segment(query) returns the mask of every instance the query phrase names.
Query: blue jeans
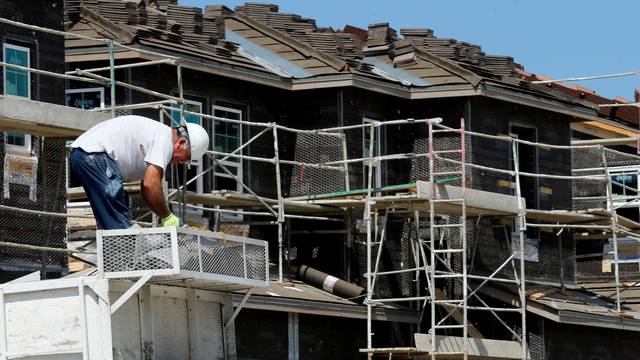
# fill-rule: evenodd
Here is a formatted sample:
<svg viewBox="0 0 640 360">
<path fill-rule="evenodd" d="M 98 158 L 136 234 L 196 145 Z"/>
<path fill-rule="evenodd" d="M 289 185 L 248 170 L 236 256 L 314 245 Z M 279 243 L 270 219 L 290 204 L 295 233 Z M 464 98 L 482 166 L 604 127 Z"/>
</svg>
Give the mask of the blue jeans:
<svg viewBox="0 0 640 360">
<path fill-rule="evenodd" d="M 70 160 L 71 176 L 75 176 L 76 180 L 82 185 L 89 200 L 99 229 L 123 229 L 130 227 L 130 215 L 127 195 L 123 187 L 123 177 L 117 164 L 104 153 L 88 153 L 79 148 L 74 148 L 71 153 Z"/>
</svg>

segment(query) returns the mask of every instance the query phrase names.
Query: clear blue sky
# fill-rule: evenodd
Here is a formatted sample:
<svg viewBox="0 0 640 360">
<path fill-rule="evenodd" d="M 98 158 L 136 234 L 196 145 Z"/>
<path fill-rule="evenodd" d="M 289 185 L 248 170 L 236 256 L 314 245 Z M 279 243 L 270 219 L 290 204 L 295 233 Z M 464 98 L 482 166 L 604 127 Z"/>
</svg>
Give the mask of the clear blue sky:
<svg viewBox="0 0 640 360">
<path fill-rule="evenodd" d="M 640 0 L 614 0 L 606 1 L 584 0 L 406 0 L 388 1 L 384 0 L 276 0 L 264 2 L 277 4 L 282 12 L 289 12 L 316 19 L 318 26 L 330 26 L 337 30 L 347 24 L 367 29 L 368 23 L 387 22 L 397 30 L 404 27 L 430 27 L 438 37 L 449 37 L 479 45 L 488 54 L 512 56 L 516 61 L 524 65 L 527 71 L 556 78 L 600 75 L 640 70 L 640 42 L 639 38 Z M 623 96 L 633 101 L 633 90 L 640 87 L 640 75 L 613 79 L 582 81 L 580 85 L 586 86 L 607 97 Z M 231 8 L 246 1 L 179 0 L 179 4 L 203 7 L 207 4 L 222 3 Z"/>
</svg>

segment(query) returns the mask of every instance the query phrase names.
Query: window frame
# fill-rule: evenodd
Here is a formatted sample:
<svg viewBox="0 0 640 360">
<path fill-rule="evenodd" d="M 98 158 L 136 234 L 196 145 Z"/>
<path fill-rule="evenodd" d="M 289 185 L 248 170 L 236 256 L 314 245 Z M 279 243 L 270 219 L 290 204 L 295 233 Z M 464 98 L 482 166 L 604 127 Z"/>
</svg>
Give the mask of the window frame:
<svg viewBox="0 0 640 360">
<path fill-rule="evenodd" d="M 634 165 L 627 166 L 623 166 L 613 167 L 609 168 L 609 174 L 610 178 L 620 174 L 624 174 L 635 173 L 636 179 L 636 185 L 637 193 L 636 195 L 640 194 L 640 166 Z M 640 203 L 631 200 L 620 198 L 622 197 L 631 196 L 633 195 L 623 195 L 615 194 L 614 195 L 612 191 L 612 195 L 613 205 L 617 208 L 638 208 L 640 212 Z M 612 184 L 612 187 L 617 185 Z"/>
<path fill-rule="evenodd" d="M 7 144 L 8 134 L 13 131 L 4 131 L 4 137 L 5 141 L 4 143 L 6 152 L 18 154 L 31 154 L 32 147 L 31 145 L 32 139 L 30 134 L 26 133 L 18 132 L 24 135 L 24 145 Z M 7 88 L 6 84 L 7 80 L 7 67 L 3 65 L 3 95 L 7 97 L 31 99 L 31 72 L 26 70 L 27 76 L 27 97 L 23 96 L 10 94 L 7 94 Z M 27 67 L 31 68 L 31 48 L 4 42 L 2 49 L 2 60 L 6 62 L 6 49 L 10 49 L 25 52 L 27 56 Z M 16 70 L 20 72 L 25 70 Z"/>
<path fill-rule="evenodd" d="M 65 95 L 78 93 L 95 92 L 99 92 L 100 94 L 100 109 L 105 109 L 104 88 L 102 87 L 87 87 L 89 88 L 85 88 L 67 89 L 65 91 Z M 66 106 L 74 107 L 72 105 L 66 104 Z M 65 96 L 65 100 L 66 100 L 66 96 Z"/>
<path fill-rule="evenodd" d="M 236 176 L 244 181 L 243 172 L 243 165 L 244 167 L 243 159 L 235 157 L 236 161 L 232 161 L 228 160 L 224 161 L 220 163 L 228 168 L 232 167 L 236 169 Z M 212 115 L 215 117 L 216 110 L 224 111 L 232 113 L 238 114 L 240 122 L 243 120 L 243 110 L 220 105 L 212 104 Z M 221 218 L 227 221 L 242 221 L 244 215 L 240 214 L 222 213 Z M 235 180 L 232 176 L 224 172 L 218 172 L 214 164 L 213 174 L 214 184 L 214 189 L 218 190 L 216 184 L 216 177 L 221 177 Z M 210 147 L 213 151 L 215 145 L 216 129 L 216 122 L 217 120 L 213 119 L 212 124 L 212 129 Z M 238 139 L 240 146 L 242 146 L 243 136 L 243 128 L 242 124 L 239 124 Z M 239 194 L 244 192 L 242 185 L 238 182 L 236 182 L 236 190 Z M 239 155 L 242 155 L 243 150 L 240 150 Z"/>
</svg>

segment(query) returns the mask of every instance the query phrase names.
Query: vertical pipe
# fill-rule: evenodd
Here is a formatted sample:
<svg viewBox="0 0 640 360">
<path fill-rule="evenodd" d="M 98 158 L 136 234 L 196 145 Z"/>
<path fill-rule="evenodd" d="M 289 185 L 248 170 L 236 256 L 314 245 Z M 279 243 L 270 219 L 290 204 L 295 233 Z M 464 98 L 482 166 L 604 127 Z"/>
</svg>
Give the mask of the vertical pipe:
<svg viewBox="0 0 640 360">
<path fill-rule="evenodd" d="M 182 74 L 182 66 L 179 60 L 176 65 L 177 84 L 178 86 L 179 108 L 180 118 L 179 125 L 185 125 L 186 121 L 184 117 L 184 92 Z M 182 183 L 182 188 L 180 206 L 180 215 L 181 223 L 185 225 L 186 207 L 186 200 L 187 188 L 186 184 L 187 180 L 187 170 L 189 165 L 184 164 L 186 165 L 182 165 L 183 170 Z"/>
<path fill-rule="evenodd" d="M 468 294 L 467 261 L 467 239 L 466 218 L 467 214 L 466 209 L 466 160 L 467 162 L 466 153 L 465 122 L 465 118 L 460 118 L 460 125 L 461 149 L 461 184 L 462 194 L 461 215 L 460 224 L 462 225 L 460 230 L 461 234 L 462 249 L 463 285 L 463 337 L 464 360 L 468 358 L 469 347 L 468 338 L 468 314 L 467 301 Z"/>
<path fill-rule="evenodd" d="M 346 138 L 346 134 L 342 133 L 341 139 L 342 143 L 343 160 L 345 161 L 343 166 L 344 166 L 345 187 L 345 191 L 349 191 L 350 190 L 349 169 L 349 165 L 347 161 L 348 159 L 347 143 Z"/>
<path fill-rule="evenodd" d="M 246 242 L 242 242 L 242 246 L 243 248 L 242 252 L 243 266 L 243 272 L 245 280 L 248 276 L 247 267 L 247 255 Z"/>
<path fill-rule="evenodd" d="M 353 245 L 353 209 L 347 209 L 345 213 L 345 219 L 344 221 L 346 233 L 346 251 L 345 260 L 346 272 L 345 270 L 346 276 L 346 280 L 352 283 L 351 266 L 351 256 Z"/>
<path fill-rule="evenodd" d="M 110 86 L 111 108 L 111 116 L 114 117 L 116 116 L 116 111 L 115 106 L 116 108 L 115 89 L 116 83 L 115 74 L 115 70 L 114 45 L 113 40 L 109 40 L 108 44 L 109 52 L 110 74 Z"/>
<path fill-rule="evenodd" d="M 512 138 L 512 149 L 516 189 L 516 194 L 518 201 L 518 212 L 519 234 L 519 251 L 520 279 L 519 298 L 520 296 L 521 314 L 521 356 L 523 360 L 527 360 L 526 304 L 525 262 L 524 257 L 526 222 L 524 205 L 522 202 L 521 191 L 518 156 L 518 143 Z"/>
<path fill-rule="evenodd" d="M 600 146 L 602 158 L 607 194 L 607 209 L 610 215 L 610 217 L 614 251 L 614 270 L 616 294 L 616 308 L 618 313 L 621 313 L 620 290 L 619 267 L 619 260 L 617 236 L 618 227 L 617 214 L 613 204 L 612 185 L 604 146 Z"/>
<path fill-rule="evenodd" d="M 201 237 L 200 235 L 197 235 L 198 247 L 198 255 L 199 269 L 200 273 L 205 271 L 203 265 L 202 253 L 203 251 Z M 245 264 L 245 279 L 246 277 L 246 251 L 245 244 L 243 241 L 243 260 Z"/>
<path fill-rule="evenodd" d="M 372 242 L 371 205 L 372 187 L 373 165 L 373 150 L 375 137 L 375 123 L 371 122 L 369 129 L 370 129 L 370 135 L 368 153 L 369 151 L 367 181 L 367 195 L 365 205 L 365 211 L 364 216 L 367 229 L 367 302 L 367 348 L 372 350 L 372 306 L 371 302 L 373 293 L 371 273 L 372 269 L 371 257 L 372 253 Z M 369 353 L 369 358 L 371 358 L 372 353 Z"/>
<path fill-rule="evenodd" d="M 275 124 L 271 124 L 273 134 L 274 156 L 276 179 L 276 187 L 278 206 L 278 217 L 277 221 L 278 231 L 278 272 L 279 270 L 278 278 L 281 283 L 283 280 L 283 238 L 284 208 L 284 201 L 282 191 L 279 150 L 277 126 Z"/>
<path fill-rule="evenodd" d="M 48 161 L 45 152 L 45 145 L 46 137 L 41 137 L 41 146 L 40 157 L 42 160 L 42 195 L 42 210 L 47 211 L 47 206 L 49 194 L 48 187 Z M 46 280 L 48 275 L 47 267 L 48 259 L 47 252 L 42 250 L 41 257 L 41 265 L 40 276 L 41 280 Z M 43 246 L 48 247 L 50 243 L 50 238 L 51 234 L 48 230 L 43 237 Z M 50 219 L 43 216 L 42 220 L 44 229 L 50 229 Z M 58 187 L 56 187 L 57 192 Z"/>
<path fill-rule="evenodd" d="M 6 315 L 4 295 L 4 288 L 0 287 L 0 360 L 7 360 L 7 355 L 6 353 L 8 348 L 7 343 Z"/>
<path fill-rule="evenodd" d="M 563 239 L 562 234 L 561 236 L 562 231 L 557 235 L 558 245 L 558 250 L 560 261 L 560 286 L 562 291 L 565 291 L 564 276 L 564 265 L 563 244 Z"/>
<path fill-rule="evenodd" d="M 430 225 L 429 233 L 430 237 L 429 241 L 430 245 L 430 275 L 431 279 L 430 284 L 430 290 L 431 302 L 430 300 L 431 313 L 430 320 L 431 324 L 430 328 L 431 342 L 431 359 L 435 360 L 437 348 L 436 345 L 436 328 L 435 279 L 435 271 L 436 267 L 435 256 L 435 230 L 434 226 L 435 218 L 435 205 L 433 201 L 436 199 L 436 194 L 434 170 L 434 163 L 435 159 L 433 143 L 433 124 L 428 121 L 428 149 L 430 186 L 431 190 L 430 196 L 429 227 Z"/>
<path fill-rule="evenodd" d="M 84 277 L 80 277 L 78 280 L 79 301 L 81 316 L 81 322 L 82 350 L 82 356 L 83 360 L 89 360 L 88 345 L 88 334 L 87 317 L 85 300 L 84 281 Z"/>
</svg>

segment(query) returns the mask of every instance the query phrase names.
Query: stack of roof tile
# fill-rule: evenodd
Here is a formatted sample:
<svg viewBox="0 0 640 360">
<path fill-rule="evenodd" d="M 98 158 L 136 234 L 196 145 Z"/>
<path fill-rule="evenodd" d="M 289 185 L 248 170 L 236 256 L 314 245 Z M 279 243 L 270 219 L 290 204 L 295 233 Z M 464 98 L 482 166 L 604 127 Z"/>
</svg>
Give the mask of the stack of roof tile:
<svg viewBox="0 0 640 360">
<path fill-rule="evenodd" d="M 277 5 L 273 4 L 249 3 L 245 3 L 244 5 L 240 5 L 235 8 L 236 11 L 243 12 L 248 16 L 256 20 L 266 23 L 267 17 L 267 12 L 272 12 L 277 13 L 279 9 Z"/>
<path fill-rule="evenodd" d="M 149 4 L 155 3 L 154 8 L 156 5 L 159 10 L 166 11 L 169 5 L 174 5 L 178 3 L 178 1 L 176 0 L 147 0 L 145 1 Z"/>
<path fill-rule="evenodd" d="M 484 62 L 485 53 L 481 51 L 480 46 L 463 42 L 458 42 L 459 51 L 457 57 L 454 58 L 455 60 L 475 65 L 479 65 L 482 66 Z"/>
<path fill-rule="evenodd" d="M 317 30 L 315 20 L 302 17 L 296 14 L 284 13 L 278 13 L 278 5 L 268 4 L 247 3 L 236 7 L 236 11 L 241 12 L 245 14 L 253 19 L 263 23 L 277 30 L 287 33 L 293 37 L 300 40 L 304 38 L 306 32 Z"/>
<path fill-rule="evenodd" d="M 207 5 L 204 12 L 203 20 L 202 33 L 210 38 L 207 40 L 214 45 L 220 40 L 225 39 L 225 34 L 224 17 L 232 14 L 233 13 L 230 9 L 223 5 Z"/>
<path fill-rule="evenodd" d="M 355 35 L 356 37 L 360 42 L 360 43 L 364 43 L 366 41 L 367 35 L 367 30 L 362 29 L 354 26 L 348 25 L 347 24 L 341 32 L 348 33 Z"/>
<path fill-rule="evenodd" d="M 503 56 L 496 56 L 488 55 L 485 56 L 484 67 L 490 70 L 494 73 L 498 75 L 507 76 L 511 76 L 515 75 L 515 65 L 513 57 Z"/>
<path fill-rule="evenodd" d="M 203 17 L 201 8 L 176 5 L 170 5 L 167 6 L 167 17 L 181 25 L 180 30 L 183 40 L 190 42 L 209 41 L 209 35 L 203 33 Z"/>
<path fill-rule="evenodd" d="M 450 59 L 455 59 L 459 57 L 460 49 L 455 39 L 445 38 L 437 38 L 424 38 L 416 41 L 416 45 L 424 46 L 431 54 L 442 57 Z"/>
<path fill-rule="evenodd" d="M 368 29 L 368 33 L 366 43 L 366 47 L 374 47 L 383 46 L 393 42 L 397 39 L 397 33 L 394 29 L 390 27 L 388 23 L 377 23 L 369 25 Z"/>
<path fill-rule="evenodd" d="M 402 28 L 404 29 L 400 29 L 400 34 L 406 39 L 416 39 L 429 38 L 433 38 L 433 31 L 432 29 L 424 28 Z"/>
<path fill-rule="evenodd" d="M 205 12 L 204 16 L 205 18 L 209 17 L 220 16 L 227 16 L 233 14 L 233 11 L 224 5 L 216 4 L 218 5 L 207 5 L 204 12 Z"/>
<path fill-rule="evenodd" d="M 345 58 L 353 58 L 361 56 L 359 41 L 355 35 L 346 33 L 337 33 L 330 29 L 325 28 L 314 32 L 309 31 L 304 33 L 304 36 L 297 39 L 313 47 L 314 48 L 329 54 L 341 56 Z"/>
<path fill-rule="evenodd" d="M 121 22 L 134 25 L 138 23 L 138 14 L 137 12 L 138 4 L 134 2 L 123 1 L 119 0 L 98 0 L 96 9 L 99 14 L 108 20 L 114 22 Z M 90 7 L 84 4 L 82 6 Z"/>
<path fill-rule="evenodd" d="M 98 6 L 98 0 L 67 0 L 65 11 L 67 16 L 70 21 L 76 21 L 79 19 L 80 9 L 81 6 L 97 12 Z"/>
</svg>

